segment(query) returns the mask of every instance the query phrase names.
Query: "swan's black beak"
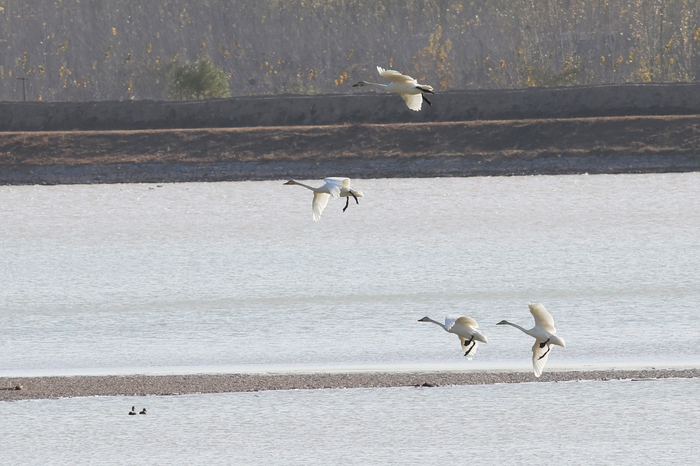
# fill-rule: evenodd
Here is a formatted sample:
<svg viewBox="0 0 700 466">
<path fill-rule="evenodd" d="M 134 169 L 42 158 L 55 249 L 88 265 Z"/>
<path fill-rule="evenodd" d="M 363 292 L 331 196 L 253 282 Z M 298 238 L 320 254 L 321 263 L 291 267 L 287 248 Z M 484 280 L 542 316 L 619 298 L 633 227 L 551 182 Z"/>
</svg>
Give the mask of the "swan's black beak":
<svg viewBox="0 0 700 466">
<path fill-rule="evenodd" d="M 351 87 L 357 87 L 361 84 L 359 82 L 355 84 Z"/>
</svg>

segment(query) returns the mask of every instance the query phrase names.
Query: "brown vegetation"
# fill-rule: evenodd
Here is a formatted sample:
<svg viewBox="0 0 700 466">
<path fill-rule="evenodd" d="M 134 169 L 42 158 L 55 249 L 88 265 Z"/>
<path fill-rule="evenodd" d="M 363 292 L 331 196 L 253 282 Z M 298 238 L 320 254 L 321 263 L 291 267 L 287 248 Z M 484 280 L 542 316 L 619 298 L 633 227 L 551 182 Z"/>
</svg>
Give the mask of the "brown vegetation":
<svg viewBox="0 0 700 466">
<path fill-rule="evenodd" d="M 347 92 L 355 81 L 376 76 L 375 65 L 399 69 L 433 85 L 438 90 L 477 88 L 507 88 L 608 83 L 690 81 L 699 79 L 700 15 L 697 3 L 689 0 L 476 0 L 472 1 L 304 0 L 159 0 L 136 2 L 129 0 L 82 1 L 56 0 L 0 0 L 0 44 L 4 53 L 0 68 L 0 100 L 23 100 L 23 84 L 27 85 L 27 100 L 76 101 L 167 98 L 169 73 L 174 64 L 209 58 L 226 72 L 233 95 Z"/>
</svg>

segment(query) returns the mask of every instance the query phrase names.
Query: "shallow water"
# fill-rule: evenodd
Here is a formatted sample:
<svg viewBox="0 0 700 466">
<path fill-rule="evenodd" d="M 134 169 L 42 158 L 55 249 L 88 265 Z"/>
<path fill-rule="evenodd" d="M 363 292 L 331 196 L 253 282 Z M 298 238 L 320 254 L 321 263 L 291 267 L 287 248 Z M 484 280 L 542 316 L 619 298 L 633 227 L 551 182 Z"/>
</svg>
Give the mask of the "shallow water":
<svg viewBox="0 0 700 466">
<path fill-rule="evenodd" d="M 681 174 L 353 180 L 366 196 L 342 213 L 343 201 L 331 201 L 319 224 L 311 221 L 311 192 L 276 182 L 189 184 L 0 187 L 0 258 L 1 375 L 379 369 L 528 369 L 531 338 L 512 328 L 494 326 L 502 318 L 530 327 L 529 301 L 541 301 L 554 316 L 559 334 L 566 339 L 567 349 L 554 347 L 546 369 L 642 366 L 697 366 L 699 358 L 700 256 L 700 173 Z M 470 362 L 460 354 L 458 339 L 432 324 L 416 322 L 426 314 L 440 321 L 449 312 L 476 317 L 489 340 Z"/>
<path fill-rule="evenodd" d="M 501 318 L 531 326 L 527 301 L 542 301 L 552 314 L 568 348 L 554 347 L 546 369 L 693 366 L 700 365 L 699 308 L 700 218 L 700 173 L 689 174 L 375 180 L 355 180 L 366 197 L 343 213 L 341 201 L 332 201 L 318 224 L 311 222 L 311 192 L 274 182 L 195 184 L 0 187 L 0 330 L 0 375 L 246 371 L 453 370 L 529 369 L 531 339 L 514 329 L 494 326 Z M 0 464 L 442 464 L 454 462 L 522 465 L 556 461 L 562 464 L 693 464 L 699 416 L 699 379 L 673 380 L 504 384 L 484 386 L 260 392 L 161 397 L 99 397 L 0 403 L 0 418 L 5 419 Z M 417 319 L 425 315 L 440 319 L 449 312 L 476 317 L 489 340 L 470 362 L 463 357 L 456 337 Z M 130 406 L 148 407 L 148 416 L 126 416 Z"/>
<path fill-rule="evenodd" d="M 566 464 L 692 464 L 696 462 L 697 433 L 700 428 L 700 379 L 668 379 L 648 381 L 534 383 L 426 388 L 402 388 L 260 392 L 160 397 L 99 397 L 0 403 L 0 416 L 6 420 L 0 457 L 2 464 L 204 464 L 287 465 L 445 464 L 520 465 L 549 463 Z M 149 408 L 146 416 L 127 416 L 130 406 Z"/>
</svg>

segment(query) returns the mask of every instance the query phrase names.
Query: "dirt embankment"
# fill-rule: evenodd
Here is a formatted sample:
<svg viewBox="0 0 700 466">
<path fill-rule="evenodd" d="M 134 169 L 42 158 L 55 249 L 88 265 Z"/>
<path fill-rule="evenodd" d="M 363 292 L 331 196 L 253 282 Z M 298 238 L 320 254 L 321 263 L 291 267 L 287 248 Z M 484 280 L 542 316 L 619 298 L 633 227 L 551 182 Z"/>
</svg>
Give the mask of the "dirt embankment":
<svg viewBox="0 0 700 466">
<path fill-rule="evenodd" d="M 370 124 L 315 126 L 118 131 L 19 132 L 0 133 L 0 184 L 47 184 L 256 180 L 290 178 L 319 178 L 331 175 L 344 175 L 357 178 L 512 175 L 588 173 L 634 173 L 700 170 L 700 116 L 691 115 L 454 122 L 374 125 Z"/>
<path fill-rule="evenodd" d="M 188 102 L 11 102 L 0 103 L 0 184 L 41 184 L 253 180 L 291 178 L 320 178 L 331 175 L 357 177 L 409 177 L 689 171 L 700 170 L 700 84 L 652 84 L 478 91 L 450 91 L 431 96 L 433 104 L 416 113 L 409 110 L 398 96 L 365 92 L 351 95 L 302 96 L 261 96 Z"/>
</svg>

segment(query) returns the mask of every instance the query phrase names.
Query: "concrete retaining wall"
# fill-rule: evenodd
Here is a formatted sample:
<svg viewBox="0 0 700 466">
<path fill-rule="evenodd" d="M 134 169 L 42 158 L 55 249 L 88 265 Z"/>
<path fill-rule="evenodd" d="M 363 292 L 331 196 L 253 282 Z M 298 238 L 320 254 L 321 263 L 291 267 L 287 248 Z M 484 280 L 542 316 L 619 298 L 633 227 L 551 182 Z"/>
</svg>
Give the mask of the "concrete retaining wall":
<svg viewBox="0 0 700 466">
<path fill-rule="evenodd" d="M 700 114 L 700 84 L 628 84 L 622 85 L 504 90 L 451 91 L 428 96 L 434 104 L 417 113 L 408 109 L 399 96 L 362 90 L 350 95 L 327 95 L 299 96 L 289 95 L 244 97 L 181 102 L 159 101 L 65 102 L 55 103 L 33 102 L 0 102 L 0 131 L 125 130 L 310 125 L 372 123 L 376 124 L 481 120 L 506 120 L 530 118 L 562 118 L 608 116 Z"/>
</svg>

